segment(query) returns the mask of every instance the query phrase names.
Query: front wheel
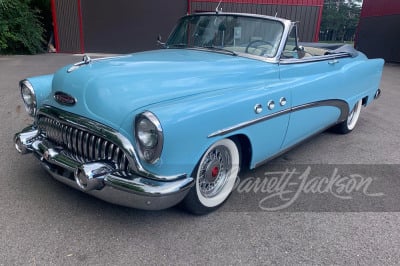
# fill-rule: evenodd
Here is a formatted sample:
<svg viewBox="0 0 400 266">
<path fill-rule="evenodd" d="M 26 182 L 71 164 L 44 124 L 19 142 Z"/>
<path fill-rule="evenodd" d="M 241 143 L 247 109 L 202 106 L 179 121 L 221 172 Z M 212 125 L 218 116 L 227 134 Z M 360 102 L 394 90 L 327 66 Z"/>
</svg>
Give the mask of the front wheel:
<svg viewBox="0 0 400 266">
<path fill-rule="evenodd" d="M 350 113 L 349 112 L 348 118 L 344 121 L 336 125 L 333 129 L 338 133 L 342 134 L 346 134 L 352 131 L 355 127 L 359 118 L 362 106 L 362 100 L 359 100 L 354 106 Z"/>
<path fill-rule="evenodd" d="M 188 211 L 194 214 L 206 214 L 216 209 L 223 204 L 232 192 L 239 170 L 240 159 L 238 147 L 236 146 L 235 142 L 229 139 L 223 139 L 210 146 L 204 154 L 194 172 L 195 184 L 190 191 L 182 203 L 184 208 Z"/>
</svg>

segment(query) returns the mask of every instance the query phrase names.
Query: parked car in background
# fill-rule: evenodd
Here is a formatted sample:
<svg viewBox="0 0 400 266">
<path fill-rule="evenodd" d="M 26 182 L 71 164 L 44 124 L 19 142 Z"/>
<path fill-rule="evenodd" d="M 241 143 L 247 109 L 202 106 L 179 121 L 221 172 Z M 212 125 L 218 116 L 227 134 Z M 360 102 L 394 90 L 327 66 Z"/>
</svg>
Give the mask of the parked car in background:
<svg viewBox="0 0 400 266">
<path fill-rule="evenodd" d="M 34 119 L 33 124 L 15 135 L 15 148 L 23 154 L 31 152 L 39 158 L 43 167 L 56 179 L 82 191 L 109 202 L 142 209 L 157 210 L 170 207 L 180 203 L 189 211 L 198 214 L 207 213 L 219 207 L 228 197 L 232 191 L 240 169 L 255 168 L 313 135 L 333 127 L 338 133 L 350 133 L 355 127 L 362 109 L 380 95 L 379 85 L 384 61 L 380 59 L 369 60 L 365 55 L 346 45 L 298 44 L 297 23 L 284 19 L 258 15 L 215 12 L 189 15 L 181 18 L 162 49 L 109 58 L 91 59 L 86 55 L 81 62 L 63 67 L 53 74 L 28 78 L 20 82 L 21 95 L 28 112 Z"/>
</svg>

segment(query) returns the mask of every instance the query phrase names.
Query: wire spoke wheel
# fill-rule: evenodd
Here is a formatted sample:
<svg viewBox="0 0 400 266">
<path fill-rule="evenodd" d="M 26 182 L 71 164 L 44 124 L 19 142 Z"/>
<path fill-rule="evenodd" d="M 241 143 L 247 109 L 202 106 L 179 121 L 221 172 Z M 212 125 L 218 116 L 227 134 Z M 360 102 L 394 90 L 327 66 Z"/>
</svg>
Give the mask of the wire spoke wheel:
<svg viewBox="0 0 400 266">
<path fill-rule="evenodd" d="M 202 157 L 195 171 L 194 172 L 196 180 L 195 185 L 184 200 L 184 207 L 189 211 L 196 214 L 204 214 L 209 212 L 222 205 L 232 192 L 239 171 L 240 157 L 238 148 L 235 143 L 235 142 L 229 139 L 223 139 L 218 141 L 208 148 Z"/>
<path fill-rule="evenodd" d="M 213 197 L 220 192 L 223 187 L 228 179 L 229 171 L 231 168 L 231 156 L 228 149 L 224 146 L 218 146 L 208 153 L 203 163 L 200 167 L 198 177 L 199 190 L 202 195 L 207 198 Z"/>
</svg>

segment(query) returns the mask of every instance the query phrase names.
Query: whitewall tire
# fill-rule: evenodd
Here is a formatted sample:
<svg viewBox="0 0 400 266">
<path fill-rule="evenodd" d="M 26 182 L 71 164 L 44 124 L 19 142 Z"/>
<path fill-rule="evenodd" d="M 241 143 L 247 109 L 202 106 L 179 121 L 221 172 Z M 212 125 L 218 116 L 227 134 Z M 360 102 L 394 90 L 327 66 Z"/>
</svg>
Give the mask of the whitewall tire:
<svg viewBox="0 0 400 266">
<path fill-rule="evenodd" d="M 352 131 L 355 127 L 357 123 L 358 122 L 362 107 L 362 100 L 359 100 L 353 107 L 350 112 L 346 120 L 340 123 L 333 128 L 335 132 L 342 134 L 346 134 Z"/>
<path fill-rule="evenodd" d="M 183 202 L 185 209 L 194 214 L 205 214 L 217 208 L 223 204 L 232 192 L 239 172 L 240 158 L 239 150 L 235 142 L 230 139 L 222 139 L 209 147 L 202 157 L 193 174 L 195 179 L 195 185 L 191 190 Z"/>
</svg>

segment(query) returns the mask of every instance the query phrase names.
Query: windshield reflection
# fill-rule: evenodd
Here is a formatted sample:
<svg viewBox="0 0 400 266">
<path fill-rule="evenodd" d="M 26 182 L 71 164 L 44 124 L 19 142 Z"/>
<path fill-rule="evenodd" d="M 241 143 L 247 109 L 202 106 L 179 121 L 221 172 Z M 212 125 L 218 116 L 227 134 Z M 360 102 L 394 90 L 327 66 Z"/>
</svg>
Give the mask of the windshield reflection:
<svg viewBox="0 0 400 266">
<path fill-rule="evenodd" d="M 198 14 L 182 18 L 166 43 L 166 48 L 195 48 L 205 49 L 217 52 L 224 52 L 233 55 L 239 55 L 248 54 L 266 57 L 275 57 L 282 37 L 284 27 L 281 22 L 260 17 L 253 17 L 236 15 L 212 14 Z"/>
</svg>

